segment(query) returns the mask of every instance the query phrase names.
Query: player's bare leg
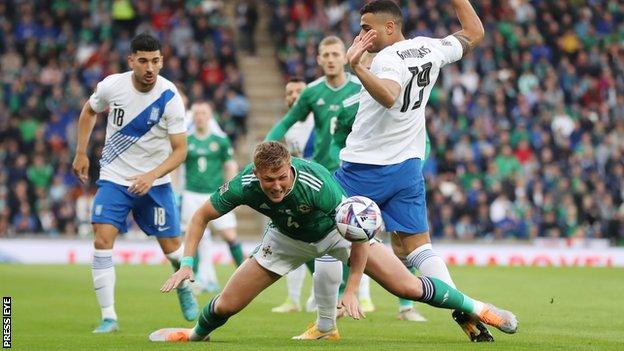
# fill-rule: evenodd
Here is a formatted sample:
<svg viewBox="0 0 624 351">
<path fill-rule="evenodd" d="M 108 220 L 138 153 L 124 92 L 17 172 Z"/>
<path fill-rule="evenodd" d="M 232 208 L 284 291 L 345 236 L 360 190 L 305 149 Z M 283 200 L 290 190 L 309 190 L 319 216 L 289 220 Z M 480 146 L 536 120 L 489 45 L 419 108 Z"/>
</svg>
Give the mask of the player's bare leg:
<svg viewBox="0 0 624 351">
<path fill-rule="evenodd" d="M 195 298 L 192 293 L 192 289 L 189 282 L 183 282 L 176 290 L 180 305 L 181 310 L 183 315 L 186 320 L 191 321 L 195 320 L 199 312 L 199 306 Z M 180 267 L 180 262 L 183 256 L 183 248 L 180 235 L 176 237 L 161 237 L 157 238 L 159 244 L 163 252 L 173 267 L 174 271 L 177 271 Z"/>
<path fill-rule="evenodd" d="M 224 288 L 221 294 L 216 296 L 204 307 L 194 328 L 171 328 L 161 329 L 149 335 L 150 341 L 207 341 L 211 332 L 226 323 L 229 317 L 239 312 L 245 307 L 261 292 L 278 280 L 281 276 L 264 268 L 253 258 L 246 260 L 234 273 Z"/>
<path fill-rule="evenodd" d="M 94 287 L 97 299 L 101 309 L 102 318 L 99 326 L 94 329 L 92 333 L 107 333 L 117 331 L 118 329 L 117 317 L 114 306 L 115 270 L 112 258 L 113 248 L 114 242 L 118 233 L 118 229 L 114 226 L 110 224 L 101 224 L 93 223 L 93 229 L 95 234 L 94 243 L 94 253 L 92 267 L 92 275 Z"/>
<path fill-rule="evenodd" d="M 419 270 L 423 275 L 440 279 L 450 286 L 456 288 L 444 261 L 432 248 L 429 232 L 414 234 L 395 232 L 391 234 L 392 247 L 395 254 L 410 266 Z M 457 311 L 453 311 L 452 316 L 471 340 L 475 342 L 485 342 L 494 341 L 493 337 L 484 325 L 477 319 Z"/>
<path fill-rule="evenodd" d="M 477 317 L 480 321 L 493 326 L 506 333 L 515 333 L 517 329 L 517 319 L 512 313 L 471 298 L 439 279 L 425 276 L 417 277 L 410 273 L 397 257 L 390 252 L 386 247 L 378 243 L 371 244 L 365 270 L 367 274 L 394 295 L 415 301 L 426 303 L 435 307 L 458 310 L 469 315 Z"/>
</svg>

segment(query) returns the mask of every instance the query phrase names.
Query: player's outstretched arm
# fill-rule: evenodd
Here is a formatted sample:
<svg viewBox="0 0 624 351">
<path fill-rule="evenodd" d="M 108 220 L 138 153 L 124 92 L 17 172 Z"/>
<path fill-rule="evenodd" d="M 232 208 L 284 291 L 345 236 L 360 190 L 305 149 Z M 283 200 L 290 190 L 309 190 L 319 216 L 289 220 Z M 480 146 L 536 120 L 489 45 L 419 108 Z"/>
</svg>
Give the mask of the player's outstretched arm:
<svg viewBox="0 0 624 351">
<path fill-rule="evenodd" d="M 388 79 L 381 79 L 373 74 L 368 68 L 370 64 L 364 56 L 366 51 L 371 47 L 377 34 L 375 30 L 369 30 L 362 36 L 356 36 L 352 45 L 347 51 L 346 56 L 352 69 L 364 87 L 375 100 L 383 106 L 390 109 L 394 104 L 400 93 L 401 85 L 395 81 Z"/>
<path fill-rule="evenodd" d="M 82 183 L 84 183 L 88 180 L 89 160 L 87 154 L 87 150 L 88 142 L 96 121 L 97 113 L 92 108 L 88 100 L 84 105 L 79 117 L 76 154 L 72 166 L 74 174 L 79 178 Z"/>
<path fill-rule="evenodd" d="M 367 260 L 368 256 L 368 250 L 370 245 L 367 241 L 363 243 L 352 243 L 351 252 L 349 259 L 350 269 L 348 278 L 342 299 L 339 303 L 339 306 L 346 309 L 346 313 L 353 318 L 357 320 L 365 317 L 364 313 L 361 311 L 358 300 L 357 293 Z"/>
<path fill-rule="evenodd" d="M 268 133 L 264 141 L 279 141 L 283 139 L 286 133 L 296 122 L 305 120 L 311 110 L 307 97 L 308 93 L 308 88 L 304 89 L 294 105 L 290 108 L 286 114 Z"/>
<path fill-rule="evenodd" d="M 149 172 L 131 177 L 126 179 L 132 181 L 132 183 L 128 189 L 129 192 L 140 195 L 145 195 L 149 190 L 155 180 L 164 176 L 175 169 L 186 159 L 187 151 L 187 138 L 185 133 L 178 133 L 169 135 L 172 151 L 170 155 L 159 165 Z"/>
<path fill-rule="evenodd" d="M 464 56 L 470 52 L 476 45 L 482 41 L 485 32 L 481 21 L 469 1 L 470 0 L 453 0 L 452 3 L 462 27 L 463 29 L 453 34 L 460 42 L 462 46 Z"/>
<path fill-rule="evenodd" d="M 185 279 L 193 280 L 192 264 L 188 265 L 184 265 L 184 259 L 194 257 L 196 253 L 198 245 L 204 234 L 206 226 L 210 221 L 220 217 L 221 215 L 214 207 L 209 199 L 193 215 L 186 233 L 184 248 L 184 257 L 180 269 L 171 276 L 164 284 L 161 288 L 160 291 L 164 293 L 169 292 L 178 287 Z"/>
</svg>

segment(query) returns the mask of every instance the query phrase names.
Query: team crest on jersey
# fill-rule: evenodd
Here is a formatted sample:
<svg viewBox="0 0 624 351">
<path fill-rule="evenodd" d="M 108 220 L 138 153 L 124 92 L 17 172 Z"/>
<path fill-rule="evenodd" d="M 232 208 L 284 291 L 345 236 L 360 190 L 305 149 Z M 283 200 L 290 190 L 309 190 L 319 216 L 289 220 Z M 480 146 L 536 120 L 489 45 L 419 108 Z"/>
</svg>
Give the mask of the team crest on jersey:
<svg viewBox="0 0 624 351">
<path fill-rule="evenodd" d="M 160 114 L 160 110 L 159 107 L 152 107 L 150 114 L 149 120 L 148 122 L 149 124 L 153 124 L 157 123 Z"/>
<path fill-rule="evenodd" d="M 227 182 L 223 184 L 219 189 L 219 194 L 222 195 L 226 192 L 228 191 L 229 187 L 229 182 Z"/>
<path fill-rule="evenodd" d="M 301 212 L 303 214 L 308 214 L 310 213 L 312 209 L 309 205 L 305 204 L 300 204 L 298 207 L 299 212 Z"/>
<path fill-rule="evenodd" d="M 210 150 L 214 152 L 218 151 L 219 147 L 218 143 L 214 142 L 211 142 L 209 146 Z"/>
</svg>

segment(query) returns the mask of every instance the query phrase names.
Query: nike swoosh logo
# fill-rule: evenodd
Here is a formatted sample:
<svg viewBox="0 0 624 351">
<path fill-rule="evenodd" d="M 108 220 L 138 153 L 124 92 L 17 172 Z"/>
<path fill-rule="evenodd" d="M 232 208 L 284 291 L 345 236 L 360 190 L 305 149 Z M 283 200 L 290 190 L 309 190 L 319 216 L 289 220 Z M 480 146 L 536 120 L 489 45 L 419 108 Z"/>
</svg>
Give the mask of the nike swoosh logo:
<svg viewBox="0 0 624 351">
<path fill-rule="evenodd" d="M 119 106 L 123 106 L 120 104 L 116 104 L 118 103 L 113 102 L 113 105 L 117 107 Z"/>
<path fill-rule="evenodd" d="M 159 227 L 157 228 L 159 232 L 165 231 L 166 230 L 170 228 L 169 226 L 165 227 Z"/>
</svg>

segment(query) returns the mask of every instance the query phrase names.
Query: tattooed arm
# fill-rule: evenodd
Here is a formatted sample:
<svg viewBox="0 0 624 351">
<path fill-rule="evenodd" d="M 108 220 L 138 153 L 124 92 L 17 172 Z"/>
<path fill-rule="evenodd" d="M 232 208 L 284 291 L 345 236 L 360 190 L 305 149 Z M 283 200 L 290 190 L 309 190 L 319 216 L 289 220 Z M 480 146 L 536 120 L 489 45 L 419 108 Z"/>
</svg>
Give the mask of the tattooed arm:
<svg viewBox="0 0 624 351">
<path fill-rule="evenodd" d="M 469 53 L 484 37 L 484 29 L 480 19 L 477 15 L 469 0 L 453 0 L 452 3 L 462 27 L 463 29 L 453 34 L 459 41 L 461 43 L 463 50 L 463 56 Z"/>
</svg>

